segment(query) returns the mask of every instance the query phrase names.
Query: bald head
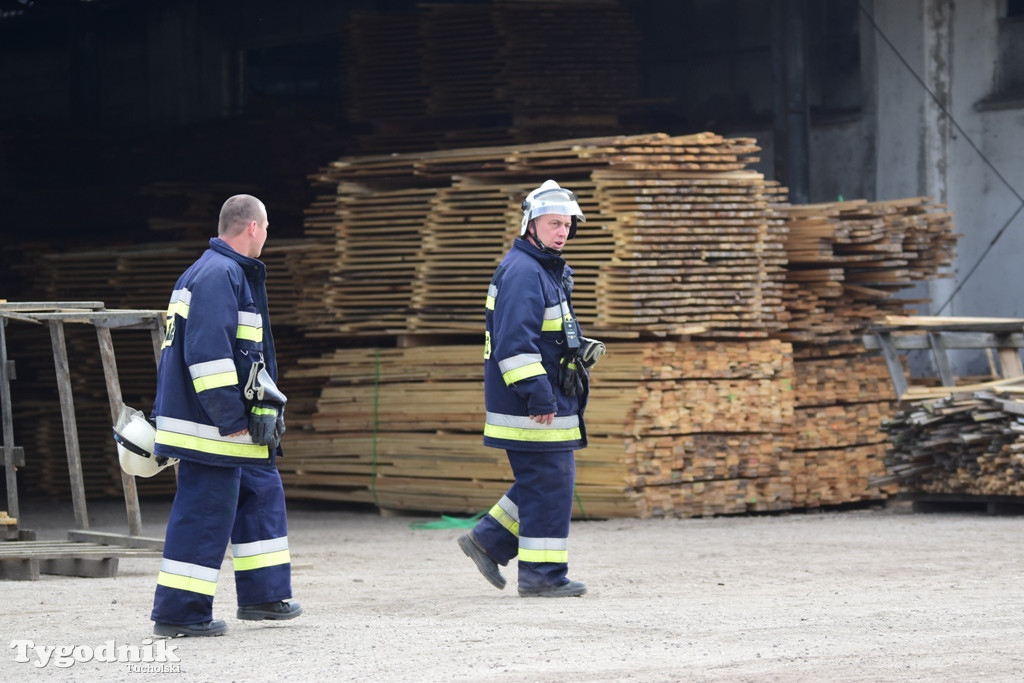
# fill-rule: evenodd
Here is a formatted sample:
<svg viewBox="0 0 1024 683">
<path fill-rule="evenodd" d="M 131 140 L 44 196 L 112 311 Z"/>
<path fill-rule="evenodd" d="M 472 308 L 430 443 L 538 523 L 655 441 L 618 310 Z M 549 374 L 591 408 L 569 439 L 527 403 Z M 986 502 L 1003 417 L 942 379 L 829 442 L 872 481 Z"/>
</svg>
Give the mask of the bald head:
<svg viewBox="0 0 1024 683">
<path fill-rule="evenodd" d="M 266 222 L 266 210 L 264 205 L 260 200 L 253 196 L 245 194 L 240 194 L 231 197 L 223 204 L 220 214 L 218 228 L 218 236 L 222 238 L 238 236 L 253 220 L 261 226 Z"/>
<path fill-rule="evenodd" d="M 259 258 L 267 237 L 267 228 L 269 224 L 265 205 L 258 199 L 250 195 L 241 194 L 230 197 L 222 206 L 218 227 L 218 237 L 238 252 L 248 257 Z"/>
</svg>

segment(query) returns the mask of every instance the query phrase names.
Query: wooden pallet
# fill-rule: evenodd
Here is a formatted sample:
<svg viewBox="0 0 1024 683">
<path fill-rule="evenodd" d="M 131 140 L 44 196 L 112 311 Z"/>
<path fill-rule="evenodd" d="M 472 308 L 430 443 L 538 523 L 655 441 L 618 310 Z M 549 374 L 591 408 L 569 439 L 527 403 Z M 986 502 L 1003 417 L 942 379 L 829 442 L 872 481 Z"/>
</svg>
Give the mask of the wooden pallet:
<svg viewBox="0 0 1024 683">
<path fill-rule="evenodd" d="M 153 549 L 120 547 L 96 543 L 73 541 L 10 541 L 0 543 L 0 580 L 38 580 L 41 574 L 52 574 L 83 577 L 116 577 L 119 557 L 161 557 L 162 551 Z"/>
</svg>

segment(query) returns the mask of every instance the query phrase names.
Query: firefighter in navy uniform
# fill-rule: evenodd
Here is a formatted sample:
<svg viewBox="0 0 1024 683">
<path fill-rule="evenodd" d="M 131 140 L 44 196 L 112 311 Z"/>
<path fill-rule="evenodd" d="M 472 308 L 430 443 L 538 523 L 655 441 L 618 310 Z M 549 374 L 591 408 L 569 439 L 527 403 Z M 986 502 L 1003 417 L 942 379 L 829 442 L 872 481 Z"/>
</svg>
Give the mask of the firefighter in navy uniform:
<svg viewBox="0 0 1024 683">
<path fill-rule="evenodd" d="M 505 449 L 516 481 L 470 532 L 457 541 L 488 581 L 501 590 L 507 584 L 498 566 L 518 558 L 518 595 L 549 597 L 582 596 L 587 590 L 582 582 L 568 579 L 568 542 L 575 475 L 575 450 L 587 446 L 583 414 L 589 390 L 587 370 L 604 352 L 604 344 L 581 337 L 571 300 L 572 271 L 560 254 L 567 241 L 575 235 L 578 223 L 585 220 L 574 194 L 550 179 L 529 194 L 524 202 L 520 234 L 494 273 L 486 299 L 484 444 Z"/>
<path fill-rule="evenodd" d="M 155 455 L 178 459 L 178 485 L 168 524 L 151 617 L 157 636 L 213 636 L 225 633 L 225 621 L 212 619 L 212 606 L 219 573 L 227 546 L 231 541 L 239 620 L 290 619 L 301 615 L 301 607 L 292 598 L 284 491 L 274 458 L 281 456 L 279 442 L 283 429 L 283 403 L 276 415 L 270 414 L 270 432 L 260 426 L 268 424 L 245 397 L 244 390 L 261 367 L 269 383 L 276 379 L 277 367 L 265 286 L 266 268 L 258 259 L 267 238 L 268 216 L 263 202 L 247 194 L 230 197 L 221 208 L 217 237 L 211 239 L 209 249 L 178 279 L 169 303 L 166 334 L 160 359 L 153 415 L 156 424 Z"/>
</svg>

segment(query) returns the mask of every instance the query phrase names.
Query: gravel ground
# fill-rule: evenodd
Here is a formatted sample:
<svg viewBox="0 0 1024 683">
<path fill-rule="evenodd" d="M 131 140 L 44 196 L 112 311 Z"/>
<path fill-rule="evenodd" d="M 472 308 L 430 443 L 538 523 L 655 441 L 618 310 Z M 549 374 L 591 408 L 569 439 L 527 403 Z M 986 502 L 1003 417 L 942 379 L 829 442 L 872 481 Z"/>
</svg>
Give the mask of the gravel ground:
<svg viewBox="0 0 1024 683">
<path fill-rule="evenodd" d="M 294 590 L 305 611 L 299 619 L 283 623 L 237 621 L 231 561 L 221 573 L 214 616 L 228 620 L 224 637 L 152 642 L 149 614 L 159 558 L 122 559 L 115 578 L 76 578 L 45 575 L 36 581 L 4 581 L 4 614 L 0 628 L 7 651 L 0 659 L 0 680 L 122 681 L 157 680 L 220 681 L 334 680 L 345 681 L 1018 681 L 1024 679 L 1024 582 L 1021 578 L 1024 517 L 965 513 L 913 513 L 904 506 L 865 510 L 683 520 L 575 521 L 570 539 L 571 577 L 585 581 L 591 590 L 583 598 L 526 599 L 516 596 L 514 561 L 506 570 L 510 585 L 502 592 L 488 585 L 454 543 L 461 529 L 415 529 L 416 522 L 438 521 L 438 516 L 383 516 L 373 511 L 293 506 L 289 514 Z M 40 538 L 59 538 L 74 523 L 70 506 L 22 502 L 22 527 L 36 530 Z M 154 648 L 156 662 L 136 664 L 101 660 L 110 643 Z M 89 506 L 92 529 L 123 532 L 123 507 L 116 503 Z M 162 536 L 169 503 L 143 505 L 144 535 Z M 39 652 L 53 652 L 44 666 Z"/>
</svg>

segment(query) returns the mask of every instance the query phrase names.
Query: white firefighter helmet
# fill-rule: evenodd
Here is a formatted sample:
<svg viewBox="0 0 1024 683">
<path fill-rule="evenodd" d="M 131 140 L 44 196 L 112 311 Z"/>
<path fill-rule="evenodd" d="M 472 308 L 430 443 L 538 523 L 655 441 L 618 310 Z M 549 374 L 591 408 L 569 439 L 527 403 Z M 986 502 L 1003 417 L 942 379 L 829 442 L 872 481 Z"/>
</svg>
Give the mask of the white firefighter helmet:
<svg viewBox="0 0 1024 683">
<path fill-rule="evenodd" d="M 119 463 L 123 471 L 134 476 L 151 477 L 178 461 L 174 459 L 154 455 L 156 430 L 141 412 L 127 406 L 123 406 L 113 431 L 114 439 L 117 445 Z"/>
<path fill-rule="evenodd" d="M 577 222 L 585 222 L 585 218 L 579 206 L 576 195 L 570 191 L 560 187 L 554 180 L 548 179 L 540 186 L 529 193 L 522 204 L 523 213 L 520 236 L 526 235 L 529 222 L 539 216 L 547 214 L 556 214 L 567 215 L 571 217 L 571 225 L 568 235 L 568 239 L 572 239 L 576 234 Z"/>
</svg>

